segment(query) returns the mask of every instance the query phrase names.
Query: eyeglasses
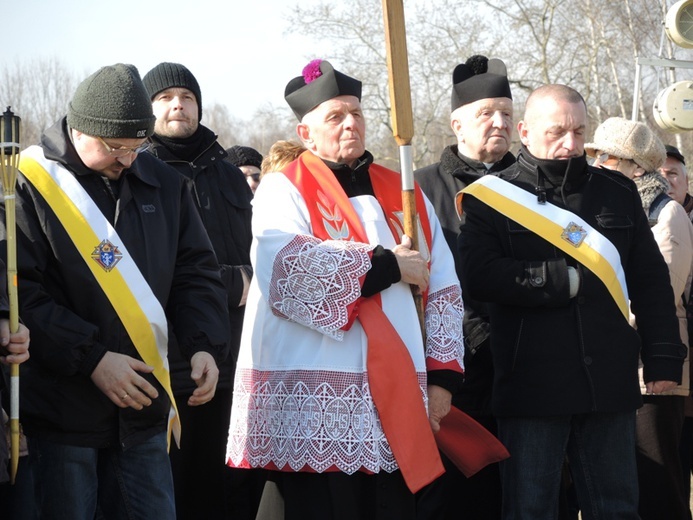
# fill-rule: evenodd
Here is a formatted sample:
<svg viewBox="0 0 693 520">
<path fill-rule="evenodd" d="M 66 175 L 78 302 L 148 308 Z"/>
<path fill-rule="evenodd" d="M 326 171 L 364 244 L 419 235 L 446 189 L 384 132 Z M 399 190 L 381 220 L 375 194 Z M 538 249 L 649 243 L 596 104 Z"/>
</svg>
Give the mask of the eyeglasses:
<svg viewBox="0 0 693 520">
<path fill-rule="evenodd" d="M 103 144 L 107 151 L 109 155 L 116 158 L 125 156 L 131 154 L 138 154 L 146 150 L 149 146 L 149 142 L 146 141 L 136 147 L 124 147 L 114 148 L 104 141 L 100 136 L 96 138 Z"/>
<path fill-rule="evenodd" d="M 596 154 L 598 160 L 600 164 L 605 164 L 609 161 L 617 161 L 613 168 L 620 171 L 621 164 L 625 164 L 630 165 L 631 169 L 635 170 L 639 168 L 645 171 L 646 169 L 639 165 L 635 160 L 622 158 L 612 155 L 607 152 L 602 152 L 598 151 Z"/>
</svg>

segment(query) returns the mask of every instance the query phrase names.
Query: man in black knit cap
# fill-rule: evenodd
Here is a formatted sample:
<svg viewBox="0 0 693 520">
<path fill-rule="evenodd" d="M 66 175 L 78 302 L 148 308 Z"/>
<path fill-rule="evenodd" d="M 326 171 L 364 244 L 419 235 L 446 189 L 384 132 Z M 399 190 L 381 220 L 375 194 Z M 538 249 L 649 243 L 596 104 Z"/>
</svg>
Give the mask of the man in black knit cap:
<svg viewBox="0 0 693 520">
<path fill-rule="evenodd" d="M 246 146 L 235 145 L 226 150 L 228 156 L 226 160 L 240 169 L 243 173 L 254 194 L 260 182 L 261 169 L 263 158 L 262 154 L 253 148 Z"/>
<path fill-rule="evenodd" d="M 226 161 L 227 154 L 217 141 L 217 136 L 208 128 L 200 124 L 202 113 L 201 92 L 198 82 L 190 70 L 181 64 L 163 62 L 144 75 L 143 81 L 151 100 L 156 122 L 149 152 L 175 168 L 187 181 L 221 267 L 221 277 L 228 294 L 227 302 L 231 326 L 230 355 L 220 366 L 220 376 L 215 397 L 203 407 L 192 407 L 187 403 L 194 388 L 188 374 L 187 362 L 173 345 L 170 354 L 173 390 L 178 404 L 185 433 L 180 448 L 173 447 L 170 452 L 175 486 L 178 519 L 207 518 L 227 518 L 232 511 L 234 518 L 254 518 L 263 483 L 261 474 L 228 469 L 224 463 L 232 394 L 233 371 L 240 338 L 246 297 L 252 275 L 249 253 L 251 241 L 251 205 L 252 193 L 240 170 Z"/>
<path fill-rule="evenodd" d="M 451 114 L 451 126 L 458 142 L 443 149 L 440 162 L 415 171 L 415 178 L 434 206 L 448 244 L 454 256 L 457 272 L 460 277 L 460 264 L 457 243 L 460 220 L 455 209 L 454 200 L 456 193 L 485 174 L 501 171 L 514 163 L 515 159 L 510 149 L 513 120 L 513 102 L 505 65 L 501 60 L 475 55 L 455 68 L 452 75 Z M 419 497 L 420 518 L 458 518 L 460 509 L 474 519 L 500 519 L 501 498 L 500 481 L 497 464 L 492 464 L 467 480 L 445 457 L 446 473 Z M 489 341 L 488 313 L 485 304 L 470 299 L 463 289 L 465 313 L 463 320 L 465 343 L 465 376 L 459 390 L 453 397 L 453 405 L 468 413 L 492 432 L 496 431 L 495 422 L 490 409 L 493 369 Z"/>
<path fill-rule="evenodd" d="M 228 313 L 218 264 L 185 182 L 170 167 L 143 151 L 153 130 L 155 117 L 137 69 L 131 65 L 118 64 L 99 69 L 79 85 L 68 107 L 67 115 L 43 133 L 40 145 L 23 150 L 17 192 L 18 263 L 20 315 L 32 332 L 31 357 L 22 367 L 22 421 L 28 440 L 39 518 L 95 519 L 98 505 L 105 518 L 176 519 L 168 446 L 170 427 L 178 441 L 181 425 L 176 416 L 167 359 L 170 330 L 178 341 L 194 390 L 189 405 L 198 407 L 213 398 L 219 372 L 217 366 L 228 354 Z"/>
</svg>

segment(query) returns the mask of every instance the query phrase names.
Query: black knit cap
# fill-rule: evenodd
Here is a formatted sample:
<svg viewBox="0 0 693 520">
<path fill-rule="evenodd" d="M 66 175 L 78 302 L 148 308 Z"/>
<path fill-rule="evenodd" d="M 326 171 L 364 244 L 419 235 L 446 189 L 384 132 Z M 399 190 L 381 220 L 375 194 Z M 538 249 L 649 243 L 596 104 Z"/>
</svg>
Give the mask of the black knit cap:
<svg viewBox="0 0 693 520">
<path fill-rule="evenodd" d="M 489 59 L 484 56 L 476 55 L 469 58 L 464 64 L 460 64 L 454 69 L 452 77 L 453 86 L 451 100 L 451 111 L 455 110 L 461 106 L 482 99 L 503 97 L 512 99 L 512 95 L 507 77 L 507 70 L 505 64 L 499 59 Z"/>
<path fill-rule="evenodd" d="M 242 166 L 254 166 L 258 168 L 261 168 L 263 157 L 258 151 L 253 148 L 245 146 L 236 145 L 227 149 L 226 151 L 228 155 L 225 159 L 232 164 L 239 167 Z"/>
<path fill-rule="evenodd" d="M 202 116 L 201 90 L 196 79 L 187 67 L 181 64 L 166 62 L 162 62 L 149 71 L 143 78 L 143 82 L 149 94 L 151 101 L 160 92 L 169 88 L 179 87 L 188 89 L 195 95 L 198 107 L 198 120 L 201 120 Z"/>
<path fill-rule="evenodd" d="M 110 66 L 102 67 L 83 81 L 77 88 L 68 106 L 67 123 L 69 127 L 94 137 L 120 138 L 146 138 L 153 134 L 155 119 L 149 98 L 135 66 L 121 63 Z"/>
<path fill-rule="evenodd" d="M 308 112 L 309 112 L 323 102 L 339 96 L 351 95 L 361 99 L 362 83 L 334 69 L 328 61 L 316 59 L 307 64 L 302 71 L 302 75 L 292 79 L 285 88 L 285 99 L 300 122 Z"/>
<path fill-rule="evenodd" d="M 681 153 L 677 147 L 670 145 L 665 145 L 666 151 L 667 156 L 670 157 L 674 158 L 681 162 L 681 163 L 685 165 L 685 161 L 684 157 Z"/>
</svg>

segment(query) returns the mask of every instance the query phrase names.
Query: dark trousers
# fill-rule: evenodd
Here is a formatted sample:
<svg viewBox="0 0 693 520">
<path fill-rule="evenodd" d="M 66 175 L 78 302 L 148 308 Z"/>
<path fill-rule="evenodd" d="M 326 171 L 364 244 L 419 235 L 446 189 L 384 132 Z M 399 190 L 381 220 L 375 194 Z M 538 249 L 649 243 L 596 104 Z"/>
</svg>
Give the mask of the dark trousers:
<svg viewBox="0 0 693 520">
<path fill-rule="evenodd" d="M 446 472 L 435 481 L 417 494 L 417 520 L 458 520 L 463 517 L 478 520 L 501 520 L 501 502 L 502 496 L 499 469 L 499 465 L 495 463 L 488 466 L 469 478 L 465 477 L 445 456 L 441 454 Z M 477 416 L 473 418 L 492 433 L 496 434 L 496 423 L 494 418 L 489 416 L 481 417 Z"/>
<path fill-rule="evenodd" d="M 645 405 L 638 410 L 636 418 L 637 463 L 640 494 L 639 513 L 642 520 L 690 520 L 691 516 L 688 502 L 685 498 L 679 450 L 683 420 L 684 396 L 643 396 Z"/>
<path fill-rule="evenodd" d="M 225 464 L 232 395 L 232 389 L 217 389 L 214 399 L 203 405 L 191 408 L 187 404 L 187 397 L 176 397 L 182 425 L 181 447 L 171 445 L 170 456 L 174 484 L 177 520 L 211 520 L 215 519 L 254 520 L 260 501 L 266 473 L 262 470 L 245 470 L 231 469 Z"/>
<path fill-rule="evenodd" d="M 400 471 L 390 473 L 366 474 L 359 471 L 351 475 L 338 472 L 312 473 L 274 472 L 272 477 L 276 482 L 284 498 L 285 520 L 415 520 L 416 516 L 414 495 L 408 490 Z"/>
<path fill-rule="evenodd" d="M 682 430 L 682 435 L 680 445 L 680 457 L 683 481 L 684 497 L 685 501 L 690 501 L 691 485 L 691 476 L 693 472 L 693 417 L 685 417 Z M 687 397 L 686 399 L 691 399 L 691 397 Z"/>
</svg>

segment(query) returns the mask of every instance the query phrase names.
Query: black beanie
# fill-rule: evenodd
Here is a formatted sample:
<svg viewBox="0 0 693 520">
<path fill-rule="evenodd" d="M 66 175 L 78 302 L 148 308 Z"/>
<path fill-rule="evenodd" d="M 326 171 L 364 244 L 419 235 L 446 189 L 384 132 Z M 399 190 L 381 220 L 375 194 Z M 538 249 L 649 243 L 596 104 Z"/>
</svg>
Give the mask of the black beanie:
<svg viewBox="0 0 693 520">
<path fill-rule="evenodd" d="M 360 102 L 362 86 L 361 82 L 334 69 L 328 61 L 316 59 L 307 64 L 304 68 L 301 75 L 291 80 L 285 88 L 285 99 L 300 122 L 308 112 L 309 112 L 323 102 L 338 96 L 349 95 L 357 97 Z"/>
<path fill-rule="evenodd" d="M 507 70 L 505 64 L 499 59 L 490 59 L 480 55 L 476 55 L 469 58 L 464 64 L 460 64 L 454 69 L 452 78 L 453 86 L 451 100 L 451 111 L 455 110 L 461 106 L 482 99 L 503 97 L 512 99 L 512 95 L 507 77 Z"/>
<path fill-rule="evenodd" d="M 228 155 L 225 159 L 232 164 L 238 167 L 243 166 L 254 166 L 258 168 L 261 168 L 263 157 L 258 151 L 253 148 L 245 146 L 236 145 L 226 150 Z"/>
<path fill-rule="evenodd" d="M 167 89 L 176 87 L 188 89 L 195 95 L 198 107 L 198 120 L 202 119 L 202 112 L 201 91 L 198 83 L 196 79 L 189 69 L 183 65 L 175 63 L 163 62 L 158 65 L 148 72 L 143 78 L 143 82 L 149 94 L 151 101 L 160 92 Z"/>
<path fill-rule="evenodd" d="M 102 67 L 83 81 L 77 88 L 68 106 L 67 123 L 69 127 L 94 137 L 118 138 L 145 138 L 152 135 L 156 118 L 153 114 L 151 103 L 135 65 L 119 64 Z"/>
</svg>

